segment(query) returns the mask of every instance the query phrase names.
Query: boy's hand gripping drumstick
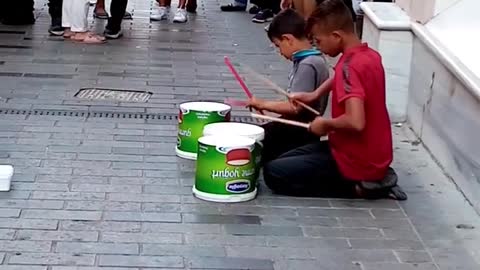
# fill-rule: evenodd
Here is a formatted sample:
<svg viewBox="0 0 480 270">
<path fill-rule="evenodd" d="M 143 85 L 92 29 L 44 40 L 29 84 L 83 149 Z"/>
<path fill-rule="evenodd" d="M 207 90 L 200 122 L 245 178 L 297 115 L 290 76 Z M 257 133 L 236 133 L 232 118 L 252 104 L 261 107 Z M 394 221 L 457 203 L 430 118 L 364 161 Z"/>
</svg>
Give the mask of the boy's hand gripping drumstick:
<svg viewBox="0 0 480 270">
<path fill-rule="evenodd" d="M 247 66 L 242 64 L 242 67 L 249 73 L 253 76 L 260 80 L 271 87 L 274 90 L 278 93 L 283 95 L 290 99 L 291 95 L 266 77 L 254 71 L 254 70 Z M 318 116 L 322 114 L 310 106 L 300 101 L 294 100 L 292 101 L 296 103 L 297 103 L 301 106 L 310 111 Z"/>
<path fill-rule="evenodd" d="M 279 122 L 284 124 L 291 125 L 308 129 L 310 128 L 310 124 L 303 123 L 301 122 L 284 119 L 270 116 L 265 115 L 261 115 L 253 113 L 251 113 L 251 116 L 254 118 L 262 119 L 272 121 Z"/>
</svg>

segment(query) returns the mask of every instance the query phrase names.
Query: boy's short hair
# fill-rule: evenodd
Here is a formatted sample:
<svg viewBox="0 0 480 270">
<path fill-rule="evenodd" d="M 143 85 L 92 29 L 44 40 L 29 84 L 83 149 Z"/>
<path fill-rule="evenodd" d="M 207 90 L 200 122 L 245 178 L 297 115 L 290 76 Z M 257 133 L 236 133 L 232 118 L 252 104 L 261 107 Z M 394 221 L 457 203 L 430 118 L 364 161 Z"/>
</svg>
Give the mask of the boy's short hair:
<svg viewBox="0 0 480 270">
<path fill-rule="evenodd" d="M 281 39 L 283 35 L 288 34 L 292 35 L 298 39 L 306 39 L 307 37 L 305 29 L 306 25 L 305 18 L 292 9 L 286 9 L 277 14 L 273 19 L 268 29 L 267 34 L 270 40 L 273 41 L 273 39 Z"/>
<path fill-rule="evenodd" d="M 319 25 L 327 31 L 331 31 L 342 30 L 348 32 L 354 32 L 354 24 L 353 20 L 352 15 L 349 9 L 345 4 L 343 0 L 317 0 L 318 4 L 316 8 L 307 20 L 306 27 L 307 32 L 311 32 L 314 25 Z"/>
</svg>

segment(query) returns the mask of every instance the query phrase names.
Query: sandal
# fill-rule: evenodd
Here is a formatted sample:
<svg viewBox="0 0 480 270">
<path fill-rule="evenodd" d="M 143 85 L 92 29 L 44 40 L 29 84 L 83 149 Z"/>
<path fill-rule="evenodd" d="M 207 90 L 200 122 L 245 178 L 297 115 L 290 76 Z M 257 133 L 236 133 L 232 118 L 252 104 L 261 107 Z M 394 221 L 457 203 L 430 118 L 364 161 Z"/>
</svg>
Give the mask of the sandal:
<svg viewBox="0 0 480 270">
<path fill-rule="evenodd" d="M 95 9 L 93 13 L 93 17 L 97 19 L 106 20 L 109 18 L 108 12 L 107 14 L 104 10 L 102 13 L 99 12 Z"/>
<path fill-rule="evenodd" d="M 68 39 L 75 35 L 76 34 L 69 29 L 65 29 L 64 32 L 63 37 L 66 39 Z"/>
<path fill-rule="evenodd" d="M 79 43 L 90 44 L 102 44 L 106 42 L 106 38 L 102 36 L 97 35 L 90 32 L 85 32 L 87 33 L 77 33 L 73 36 L 70 38 L 74 41 Z"/>
</svg>

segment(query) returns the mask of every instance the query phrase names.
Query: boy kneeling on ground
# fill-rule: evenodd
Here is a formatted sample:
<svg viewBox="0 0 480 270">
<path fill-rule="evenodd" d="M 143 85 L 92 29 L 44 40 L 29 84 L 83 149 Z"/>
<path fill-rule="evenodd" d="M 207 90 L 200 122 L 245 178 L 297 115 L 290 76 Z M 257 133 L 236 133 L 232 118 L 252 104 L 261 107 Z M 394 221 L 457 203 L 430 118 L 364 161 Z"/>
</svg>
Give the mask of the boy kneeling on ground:
<svg viewBox="0 0 480 270">
<path fill-rule="evenodd" d="M 354 26 L 351 13 L 342 0 L 323 0 L 307 21 L 307 32 L 311 33 L 320 50 L 327 55 L 334 57 L 342 54 L 335 68 L 335 76 L 322 84 L 318 89 L 311 93 L 292 94 L 292 104 L 296 100 L 312 105 L 328 93 L 332 92 L 332 119 L 317 117 L 310 123 L 310 131 L 317 136 L 329 135 L 329 141 L 317 141 L 290 151 L 269 162 L 264 165 L 264 178 L 266 185 L 276 193 L 295 196 L 316 196 L 354 198 L 382 198 L 389 197 L 401 200 L 406 199 L 406 194 L 396 185 L 397 179 L 395 172 L 390 167 L 393 157 L 391 124 L 386 106 L 385 87 L 385 74 L 380 55 L 366 44 L 362 44 L 354 32 Z"/>
<path fill-rule="evenodd" d="M 275 17 L 270 26 L 268 32 L 268 36 L 272 43 L 278 48 L 281 55 L 294 63 L 289 78 L 289 84 L 287 92 L 294 93 L 313 91 L 328 79 L 329 75 L 328 68 L 326 61 L 321 52 L 313 48 L 309 40 L 306 35 L 305 29 L 306 25 L 302 16 L 292 9 L 288 9 L 281 12 Z M 318 137 L 305 129 L 273 122 L 262 126 L 265 130 L 265 139 L 263 140 L 262 163 L 265 163 L 277 158 L 282 154 L 301 146 L 318 141 Z M 251 98 L 248 103 L 248 107 L 261 111 L 268 111 L 276 113 L 287 119 L 305 122 L 310 122 L 314 120 L 315 116 L 312 112 L 307 111 L 297 107 L 287 100 L 281 101 L 269 101 L 256 98 Z M 328 101 L 328 93 L 316 100 L 312 106 L 316 107 L 321 114 L 325 111 Z"/>
</svg>

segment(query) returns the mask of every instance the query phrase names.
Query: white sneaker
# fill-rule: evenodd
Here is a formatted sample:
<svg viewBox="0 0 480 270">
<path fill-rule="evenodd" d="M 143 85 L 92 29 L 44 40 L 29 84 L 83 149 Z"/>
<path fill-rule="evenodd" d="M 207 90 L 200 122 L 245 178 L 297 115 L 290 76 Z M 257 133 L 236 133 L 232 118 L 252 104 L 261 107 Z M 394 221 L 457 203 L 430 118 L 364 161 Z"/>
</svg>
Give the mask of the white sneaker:
<svg viewBox="0 0 480 270">
<path fill-rule="evenodd" d="M 156 21 L 167 20 L 170 12 L 170 7 L 159 6 L 155 6 L 152 11 L 150 18 L 152 21 Z"/>
<path fill-rule="evenodd" d="M 173 22 L 178 23 L 183 23 L 187 22 L 188 18 L 187 17 L 187 13 L 186 9 L 178 9 L 174 17 Z"/>
</svg>

